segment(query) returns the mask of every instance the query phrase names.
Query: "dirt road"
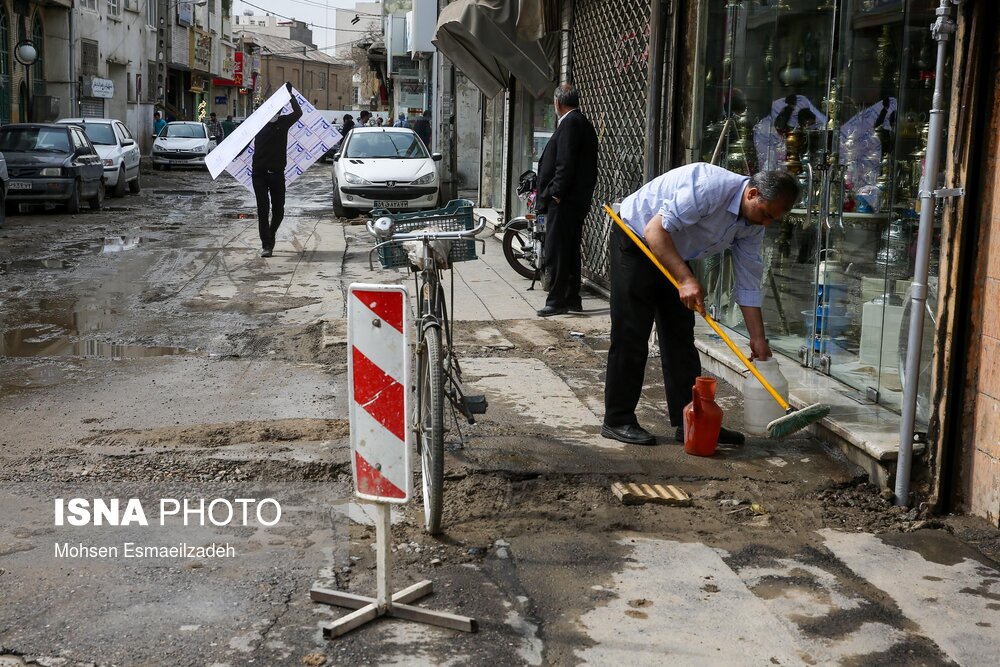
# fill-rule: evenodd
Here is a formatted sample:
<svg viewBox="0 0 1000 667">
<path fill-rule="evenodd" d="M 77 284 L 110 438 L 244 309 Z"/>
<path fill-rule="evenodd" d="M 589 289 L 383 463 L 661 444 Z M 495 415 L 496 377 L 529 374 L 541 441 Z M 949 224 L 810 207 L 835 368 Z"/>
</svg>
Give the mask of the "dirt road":
<svg viewBox="0 0 1000 667">
<path fill-rule="evenodd" d="M 142 194 L 109 201 L 103 212 L 26 214 L 10 217 L 0 233 L 0 461 L 0 591 L 0 663 L 225 665 L 330 664 L 654 664 L 669 654 L 680 664 L 974 664 L 997 651 L 995 626 L 1000 620 L 997 532 L 974 520 L 936 518 L 895 508 L 838 456 L 804 434 L 779 443 L 756 439 L 707 459 L 688 456 L 668 436 L 656 362 L 650 364 L 640 418 L 662 437 L 658 448 L 626 447 L 599 437 L 608 326 L 605 301 L 588 296 L 585 315 L 538 320 L 533 314 L 544 298 L 506 268 L 495 241 L 480 260 L 458 268 L 456 338 L 469 386 L 487 394 L 491 409 L 479 423 L 449 434 L 444 535 L 424 535 L 419 499 L 393 513 L 394 587 L 431 578 L 436 592 L 422 604 L 479 619 L 480 633 L 468 635 L 388 620 L 328 642 L 319 627 L 343 613 L 308 600 L 312 585 L 374 593 L 374 532 L 367 510 L 352 501 L 347 413 L 344 293 L 351 281 L 391 282 L 406 277 L 368 269 L 366 233 L 331 217 L 329 167 L 320 165 L 293 186 L 273 259 L 260 259 L 251 196 L 231 180 L 212 182 L 204 172 L 146 173 Z M 184 497 L 278 499 L 283 521 L 194 525 L 57 525 L 52 518 L 57 498 L 137 498 L 152 517 L 161 499 Z M 124 545 L 230 544 L 235 558 L 202 555 L 153 558 L 59 556 L 58 545 Z M 622 506 L 609 490 L 616 480 L 676 484 L 693 496 L 691 507 Z M 740 396 L 724 384 L 719 391 L 728 426 L 740 427 Z"/>
</svg>

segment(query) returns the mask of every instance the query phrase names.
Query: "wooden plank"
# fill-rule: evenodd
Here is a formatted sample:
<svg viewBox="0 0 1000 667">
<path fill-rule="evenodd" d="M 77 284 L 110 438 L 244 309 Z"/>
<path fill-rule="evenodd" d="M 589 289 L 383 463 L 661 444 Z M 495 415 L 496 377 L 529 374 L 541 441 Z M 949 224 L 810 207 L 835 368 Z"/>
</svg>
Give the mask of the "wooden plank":
<svg viewBox="0 0 1000 667">
<path fill-rule="evenodd" d="M 476 620 L 471 618 L 452 614 L 445 612 L 431 610 L 404 604 L 394 604 L 388 612 L 390 616 L 431 625 L 467 632 L 478 632 L 478 624 Z"/>
<path fill-rule="evenodd" d="M 391 593 L 391 561 L 390 545 L 391 527 L 389 505 L 385 503 L 377 503 L 376 508 L 376 563 L 377 567 L 376 578 L 377 589 L 376 598 L 376 603 L 379 609 L 384 612 L 392 606 Z"/>
<path fill-rule="evenodd" d="M 614 495 L 625 505 L 634 505 L 646 503 L 652 503 L 676 506 L 690 506 L 692 502 L 690 496 L 683 490 L 673 485 L 653 484 L 644 483 L 638 484 L 631 482 L 614 482 L 611 487 Z"/>
<path fill-rule="evenodd" d="M 317 587 L 310 590 L 310 599 L 315 602 L 323 603 L 351 609 L 359 609 L 376 601 L 372 598 L 350 593 Z M 433 592 L 433 583 L 429 580 L 424 580 L 394 593 L 392 597 L 393 603 L 409 603 L 420 599 Z"/>
<path fill-rule="evenodd" d="M 380 614 L 379 610 L 376 604 L 372 603 L 354 611 L 327 626 L 323 627 L 323 635 L 327 638 L 339 637 L 360 626 L 377 618 Z"/>
</svg>

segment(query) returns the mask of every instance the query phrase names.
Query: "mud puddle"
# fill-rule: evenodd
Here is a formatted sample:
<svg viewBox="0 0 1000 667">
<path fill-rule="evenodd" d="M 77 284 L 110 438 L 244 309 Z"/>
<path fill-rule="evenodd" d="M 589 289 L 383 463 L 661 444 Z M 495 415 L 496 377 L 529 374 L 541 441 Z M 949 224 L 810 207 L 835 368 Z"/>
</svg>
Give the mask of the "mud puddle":
<svg viewBox="0 0 1000 667">
<path fill-rule="evenodd" d="M 116 359 L 130 359 L 185 354 L 189 351 L 181 347 L 149 346 L 91 340 L 77 340 L 65 335 L 54 335 L 51 327 L 29 327 L 8 331 L 3 334 L 2 354 L 9 357 L 44 357 L 65 356 Z"/>
</svg>

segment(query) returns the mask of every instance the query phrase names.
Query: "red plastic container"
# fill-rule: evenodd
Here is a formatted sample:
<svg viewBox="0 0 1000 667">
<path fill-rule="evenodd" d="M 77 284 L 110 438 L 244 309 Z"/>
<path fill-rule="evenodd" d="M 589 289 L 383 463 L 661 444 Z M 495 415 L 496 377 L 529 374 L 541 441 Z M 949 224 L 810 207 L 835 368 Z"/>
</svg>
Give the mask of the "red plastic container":
<svg viewBox="0 0 1000 667">
<path fill-rule="evenodd" d="M 684 449 L 687 454 L 699 456 L 713 456 L 716 450 L 723 416 L 723 411 L 715 401 L 716 380 L 708 377 L 697 377 L 696 382 L 692 389 L 692 402 L 685 407 L 683 412 L 684 426 Z"/>
</svg>

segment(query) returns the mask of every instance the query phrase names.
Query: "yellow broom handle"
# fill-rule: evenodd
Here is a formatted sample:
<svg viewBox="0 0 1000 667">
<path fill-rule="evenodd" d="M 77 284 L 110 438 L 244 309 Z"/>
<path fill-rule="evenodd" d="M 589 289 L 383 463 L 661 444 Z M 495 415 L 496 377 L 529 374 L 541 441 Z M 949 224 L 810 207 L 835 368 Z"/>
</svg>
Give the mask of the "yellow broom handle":
<svg viewBox="0 0 1000 667">
<path fill-rule="evenodd" d="M 709 325 L 715 331 L 781 407 L 785 411 L 789 410 L 790 406 L 760 373 L 716 322 L 705 312 L 700 312 L 702 316 Z M 644 253 L 678 290 L 680 289 L 679 283 L 653 254 L 646 244 L 621 219 L 606 203 L 604 209 L 612 219 Z"/>
</svg>

